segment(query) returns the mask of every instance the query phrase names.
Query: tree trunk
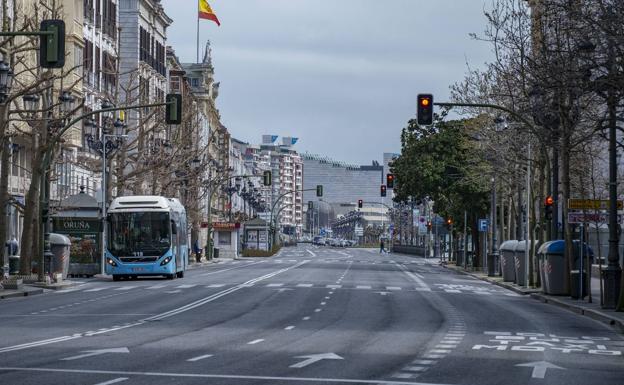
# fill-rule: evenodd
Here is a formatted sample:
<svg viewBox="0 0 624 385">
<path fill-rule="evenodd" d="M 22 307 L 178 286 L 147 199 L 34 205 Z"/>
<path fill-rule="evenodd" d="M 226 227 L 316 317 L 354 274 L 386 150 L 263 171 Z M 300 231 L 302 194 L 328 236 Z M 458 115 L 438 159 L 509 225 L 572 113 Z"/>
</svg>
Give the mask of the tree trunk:
<svg viewBox="0 0 624 385">
<path fill-rule="evenodd" d="M 20 260 L 20 274 L 30 274 L 33 255 L 33 244 L 38 244 L 38 219 L 39 213 L 38 209 L 39 205 L 41 179 L 43 176 L 43 170 L 39 167 L 33 167 L 32 170 L 30 185 L 25 200 L 25 206 L 23 224 L 23 228 L 20 245 L 23 251 Z M 34 148 L 36 152 L 33 159 L 32 165 L 41 165 L 43 161 L 43 151 L 35 144 Z"/>
<path fill-rule="evenodd" d="M 567 221 L 568 211 L 567 202 L 570 197 L 570 136 L 568 131 L 564 127 L 561 143 L 561 173 L 562 195 L 562 213 L 561 222 L 565 224 L 563 228 L 564 234 L 565 249 L 564 254 L 564 266 L 566 266 L 566 271 L 564 275 L 564 291 L 569 294 L 570 292 L 570 270 L 574 269 L 574 262 L 572 236 L 572 232 L 571 227 Z"/>
<path fill-rule="evenodd" d="M 8 209 L 9 195 L 8 186 L 10 171 L 9 158 L 12 150 L 9 146 L 9 137 L 6 133 L 7 110 L 7 106 L 3 104 L 0 107 L 0 163 L 0 205 L 0 266 L 2 267 L 8 264 L 5 243 L 8 234 Z"/>
</svg>

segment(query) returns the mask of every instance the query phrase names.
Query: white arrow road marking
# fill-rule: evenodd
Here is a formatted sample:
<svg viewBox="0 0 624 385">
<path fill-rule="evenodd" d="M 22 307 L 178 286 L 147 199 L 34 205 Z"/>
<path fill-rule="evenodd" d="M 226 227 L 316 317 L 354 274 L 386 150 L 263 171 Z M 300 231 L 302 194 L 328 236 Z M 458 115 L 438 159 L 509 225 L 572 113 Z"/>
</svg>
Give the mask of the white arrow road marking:
<svg viewBox="0 0 624 385">
<path fill-rule="evenodd" d="M 343 360 L 344 358 L 334 353 L 322 353 L 324 354 L 319 354 L 303 356 L 297 356 L 294 358 L 305 358 L 307 359 L 298 363 L 289 366 L 292 368 L 302 368 L 317 362 L 325 359 L 338 360 Z"/>
<path fill-rule="evenodd" d="M 93 350 L 83 351 L 85 354 L 64 358 L 60 360 L 75 360 L 83 358 L 105 354 L 112 353 L 129 353 L 129 351 L 127 347 L 123 347 L 121 348 L 115 348 L 105 349 Z"/>
<path fill-rule="evenodd" d="M 108 381 L 102 382 L 94 385 L 110 385 L 128 380 L 130 378 L 126 377 L 121 377 Z"/>
<path fill-rule="evenodd" d="M 520 367 L 532 367 L 533 369 L 532 374 L 532 378 L 537 378 L 544 379 L 547 369 L 557 369 L 564 370 L 566 369 L 545 361 L 539 361 L 537 362 L 533 362 L 522 364 L 514 365 Z"/>
</svg>

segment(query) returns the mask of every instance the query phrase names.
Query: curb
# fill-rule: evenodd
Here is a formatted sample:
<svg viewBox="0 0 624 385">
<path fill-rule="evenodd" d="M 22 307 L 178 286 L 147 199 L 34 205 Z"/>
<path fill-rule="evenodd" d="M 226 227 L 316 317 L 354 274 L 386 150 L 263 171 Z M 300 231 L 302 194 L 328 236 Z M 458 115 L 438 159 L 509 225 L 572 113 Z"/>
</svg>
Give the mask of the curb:
<svg viewBox="0 0 624 385">
<path fill-rule="evenodd" d="M 568 303 L 564 301 L 541 294 L 537 293 L 532 293 L 530 297 L 544 303 L 547 303 L 567 310 L 593 319 L 611 326 L 620 332 L 624 334 L 624 321 L 597 310 L 584 308 L 584 307 Z"/>
<path fill-rule="evenodd" d="M 539 290 L 535 289 L 524 290 L 514 285 L 511 285 L 507 283 L 500 281 L 491 280 L 486 277 L 484 277 L 462 270 L 458 268 L 449 267 L 448 265 L 441 265 L 450 270 L 466 275 L 473 277 L 482 281 L 487 282 L 492 284 L 512 291 L 518 294 L 527 295 L 539 292 Z"/>
<path fill-rule="evenodd" d="M 16 291 L 8 293 L 4 293 L 0 292 L 0 299 L 4 299 L 22 297 L 35 295 L 44 293 L 44 289 L 31 289 L 33 290 L 17 291 Z"/>
<path fill-rule="evenodd" d="M 568 303 L 564 301 L 545 295 L 538 291 L 524 291 L 520 289 L 502 282 L 493 281 L 466 271 L 443 265 L 447 269 L 463 274 L 468 275 L 483 281 L 511 290 L 519 294 L 527 295 L 531 298 L 541 302 L 553 305 L 575 313 L 581 315 L 591 318 L 600 322 L 605 323 L 621 333 L 624 333 L 624 321 L 597 310 L 584 308 L 584 307 Z"/>
</svg>

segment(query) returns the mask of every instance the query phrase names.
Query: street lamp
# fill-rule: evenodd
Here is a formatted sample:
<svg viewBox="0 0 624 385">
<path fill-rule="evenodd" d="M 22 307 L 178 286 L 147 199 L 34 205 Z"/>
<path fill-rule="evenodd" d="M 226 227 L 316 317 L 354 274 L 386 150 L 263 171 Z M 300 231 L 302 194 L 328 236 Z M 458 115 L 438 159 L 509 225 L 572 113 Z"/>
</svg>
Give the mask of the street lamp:
<svg viewBox="0 0 624 385">
<path fill-rule="evenodd" d="M 70 113 L 73 109 L 75 100 L 75 98 L 71 93 L 70 91 L 64 90 L 59 97 L 60 105 L 60 112 L 65 115 L 66 114 Z"/>
<path fill-rule="evenodd" d="M 122 145 L 124 136 L 123 132 L 126 126 L 123 122 L 118 119 L 111 124 L 113 112 L 109 111 L 103 113 L 105 117 L 101 128 L 93 118 L 85 120 L 84 125 L 88 130 L 85 134 L 85 138 L 88 146 L 102 157 L 102 175 L 101 179 L 102 205 L 101 211 L 102 215 L 102 233 L 100 269 L 102 275 L 105 273 L 105 259 L 106 235 L 105 228 L 106 230 L 107 189 L 106 184 L 107 172 L 107 158 Z M 105 100 L 101 105 L 101 109 L 115 108 L 110 102 Z M 107 133 L 108 126 L 112 126 L 113 133 Z"/>
<path fill-rule="evenodd" d="M 39 101 L 40 99 L 38 95 L 32 94 L 27 94 L 22 97 L 25 109 L 31 112 L 38 110 L 39 106 Z"/>
<path fill-rule="evenodd" d="M 1 61 L 0 64 L 0 102 L 4 102 L 8 97 L 8 95 L 12 87 L 13 76 L 13 72 L 10 67 L 8 63 Z"/>
</svg>

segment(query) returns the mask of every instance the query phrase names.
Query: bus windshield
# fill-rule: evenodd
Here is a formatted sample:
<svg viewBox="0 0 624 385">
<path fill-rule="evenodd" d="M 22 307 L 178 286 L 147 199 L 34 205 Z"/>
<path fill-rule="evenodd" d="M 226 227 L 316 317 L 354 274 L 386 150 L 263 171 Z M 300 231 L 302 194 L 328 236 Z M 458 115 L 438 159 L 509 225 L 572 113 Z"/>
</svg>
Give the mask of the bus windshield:
<svg viewBox="0 0 624 385">
<path fill-rule="evenodd" d="M 171 246 L 169 215 L 167 212 L 125 212 L 123 213 L 112 213 L 109 217 L 110 228 L 109 245 L 109 250 L 113 255 L 120 256 L 128 256 L 140 254 L 146 256 L 162 256 Z"/>
</svg>

